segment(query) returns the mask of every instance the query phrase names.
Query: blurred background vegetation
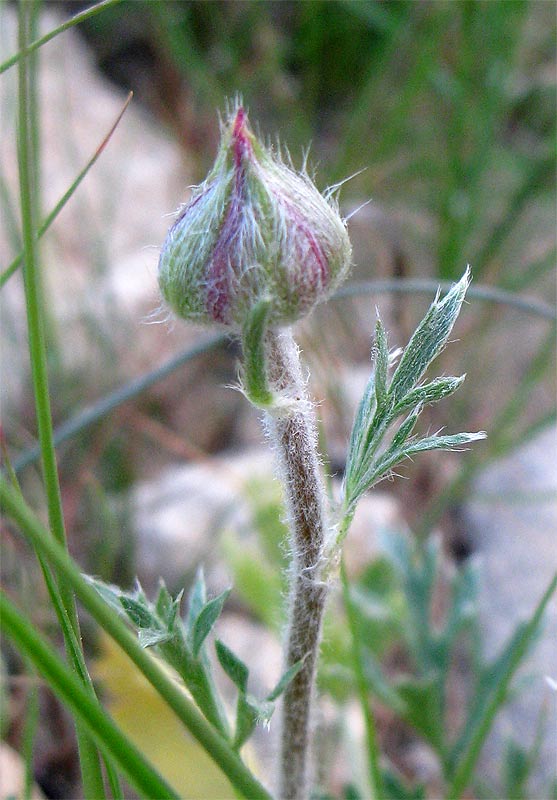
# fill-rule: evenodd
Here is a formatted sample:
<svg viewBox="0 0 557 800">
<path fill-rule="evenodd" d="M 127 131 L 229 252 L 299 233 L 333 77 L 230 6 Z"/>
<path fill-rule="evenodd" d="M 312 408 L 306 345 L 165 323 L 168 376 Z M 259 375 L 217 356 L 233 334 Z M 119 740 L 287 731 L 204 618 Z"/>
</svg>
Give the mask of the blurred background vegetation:
<svg viewBox="0 0 557 800">
<path fill-rule="evenodd" d="M 555 20 L 551 4 L 543 2 L 380 2 L 360 0 L 173 2 L 119 3 L 79 28 L 93 48 L 99 69 L 123 89 L 134 89 L 136 99 L 174 136 L 189 162 L 193 181 L 202 180 L 211 164 L 219 137 L 214 114 L 239 93 L 265 136 L 279 136 L 298 165 L 310 145 L 310 161 L 323 187 L 355 175 L 342 189 L 342 208 L 347 214 L 368 202 L 352 219 L 351 231 L 355 249 L 354 279 L 411 278 L 458 279 L 467 263 L 472 265 L 474 281 L 547 303 L 545 310 L 555 305 Z M 439 409 L 437 423 L 489 429 L 490 443 L 465 468 L 467 472 L 421 524 L 424 531 L 437 519 L 442 507 L 465 492 L 479 460 L 504 454 L 554 419 L 553 334 L 550 323 L 534 313 L 500 305 L 475 303 L 467 318 L 465 351 L 452 349 L 447 367 L 469 372 L 466 388 L 450 409 Z M 402 344 L 423 308 L 424 299 L 411 294 L 393 303 L 396 344 Z M 427 458 L 421 485 L 434 494 L 440 486 L 427 472 Z M 345 302 L 342 308 L 346 324 L 352 309 Z M 368 315 L 372 302 L 382 302 L 369 295 L 365 301 Z M 355 332 L 350 327 L 346 342 L 353 342 Z"/>
</svg>

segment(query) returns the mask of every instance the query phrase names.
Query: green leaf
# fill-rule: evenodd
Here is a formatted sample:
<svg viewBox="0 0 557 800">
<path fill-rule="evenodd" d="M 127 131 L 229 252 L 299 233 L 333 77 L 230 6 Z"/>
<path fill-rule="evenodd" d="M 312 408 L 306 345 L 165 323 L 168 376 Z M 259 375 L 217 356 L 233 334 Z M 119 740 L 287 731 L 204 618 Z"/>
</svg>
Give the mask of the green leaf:
<svg viewBox="0 0 557 800">
<path fill-rule="evenodd" d="M 430 382 L 414 388 L 405 395 L 393 408 L 393 416 L 397 416 L 410 408 L 414 407 L 419 404 L 426 405 L 438 402 L 456 392 L 467 376 L 463 375 L 458 377 L 453 377 L 437 378 Z"/>
<path fill-rule="evenodd" d="M 138 632 L 138 639 L 141 646 L 145 648 L 162 644 L 172 639 L 173 634 L 166 631 L 153 629 L 141 628 Z"/>
<path fill-rule="evenodd" d="M 228 676 L 240 691 L 244 693 L 247 691 L 247 683 L 249 675 L 249 670 L 245 663 L 228 648 L 222 641 L 217 639 L 215 643 L 215 646 L 219 662 Z"/>
<path fill-rule="evenodd" d="M 396 690 L 405 705 L 405 712 L 402 717 L 419 732 L 438 753 L 442 753 L 444 749 L 444 742 L 443 738 L 444 722 L 442 712 L 442 703 L 438 675 L 433 675 L 419 680 L 409 678 L 397 681 L 395 685 Z"/>
<path fill-rule="evenodd" d="M 120 600 L 124 592 L 116 586 L 104 582 L 100 580 L 87 575 L 83 574 L 83 578 L 94 588 L 107 604 L 109 606 L 121 616 L 125 613 Z"/>
<path fill-rule="evenodd" d="M 418 404 L 402 423 L 394 435 L 389 448 L 389 452 L 395 452 L 400 449 L 411 435 L 414 429 L 418 419 L 423 409 L 423 404 Z"/>
<path fill-rule="evenodd" d="M 159 591 L 155 605 L 156 612 L 167 631 L 171 633 L 173 630 L 183 594 L 183 590 L 173 599 L 166 587 L 164 581 L 160 579 Z"/>
<path fill-rule="evenodd" d="M 305 659 L 301 659 L 289 668 L 282 676 L 272 691 L 267 695 L 266 700 L 273 703 L 284 691 L 304 665 Z"/>
<path fill-rule="evenodd" d="M 159 582 L 159 591 L 155 603 L 156 612 L 160 619 L 164 620 L 169 614 L 173 604 L 173 600 L 165 584 L 164 580 L 160 577 Z"/>
<path fill-rule="evenodd" d="M 398 463 L 420 452 L 436 450 L 460 450 L 464 445 L 487 438 L 485 432 L 469 433 L 465 432 L 451 435 L 435 435 L 411 442 L 394 449 L 390 449 L 375 462 L 371 464 L 362 481 L 365 491 L 370 488 L 387 475 Z"/>
<path fill-rule="evenodd" d="M 374 352 L 375 370 L 375 395 L 377 408 L 380 409 L 385 405 L 387 398 L 387 387 L 389 362 L 388 341 L 387 333 L 380 318 L 378 317 L 375 330 L 375 348 Z"/>
<path fill-rule="evenodd" d="M 126 594 L 122 594 L 119 599 L 121 605 L 130 619 L 138 628 L 151 629 L 156 629 L 158 624 L 157 620 L 148 607 L 144 602 L 135 599 Z"/>
<path fill-rule="evenodd" d="M 272 714 L 272 709 L 269 713 L 264 705 L 257 701 L 252 696 L 240 693 L 238 697 L 236 721 L 236 727 L 233 746 L 238 750 L 248 740 L 259 721 L 269 718 Z"/>
<path fill-rule="evenodd" d="M 446 343 L 457 318 L 468 287 L 470 282 L 470 272 L 468 267 L 461 280 L 455 284 L 443 299 L 439 301 L 439 293 L 434 301 L 406 347 L 390 384 L 389 394 L 394 404 L 398 404 L 419 381 L 429 365 L 441 351 Z"/>
<path fill-rule="evenodd" d="M 206 588 L 203 569 L 201 566 L 197 572 L 194 584 L 189 594 L 189 600 L 188 611 L 186 619 L 186 629 L 189 635 L 191 636 L 196 621 L 207 600 L 206 595 Z"/>
<path fill-rule="evenodd" d="M 191 641 L 192 650 L 194 657 L 198 657 L 199 653 L 204 642 L 221 613 L 224 604 L 230 593 L 230 589 L 223 592 L 217 597 L 205 604 L 194 623 L 192 632 Z"/>
</svg>

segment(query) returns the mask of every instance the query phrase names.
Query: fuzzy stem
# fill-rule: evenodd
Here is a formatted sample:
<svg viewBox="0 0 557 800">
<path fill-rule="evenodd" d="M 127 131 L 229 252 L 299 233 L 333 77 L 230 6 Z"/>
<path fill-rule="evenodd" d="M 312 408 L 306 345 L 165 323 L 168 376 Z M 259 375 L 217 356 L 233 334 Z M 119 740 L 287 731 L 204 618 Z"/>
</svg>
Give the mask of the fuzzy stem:
<svg viewBox="0 0 557 800">
<path fill-rule="evenodd" d="M 267 366 L 271 383 L 276 391 L 293 402 L 284 408 L 278 407 L 268 415 L 267 423 L 271 438 L 276 443 L 284 485 L 291 536 L 292 562 L 291 566 L 289 616 L 285 651 L 286 669 L 303 659 L 304 664 L 284 693 L 282 712 L 282 733 L 279 793 L 280 800 L 303 800 L 308 794 L 311 711 L 323 613 L 328 589 L 321 577 L 321 572 L 326 525 L 325 490 L 320 471 L 315 418 L 311 403 L 306 395 L 297 347 L 289 330 L 278 333 L 269 331 L 266 342 Z"/>
</svg>

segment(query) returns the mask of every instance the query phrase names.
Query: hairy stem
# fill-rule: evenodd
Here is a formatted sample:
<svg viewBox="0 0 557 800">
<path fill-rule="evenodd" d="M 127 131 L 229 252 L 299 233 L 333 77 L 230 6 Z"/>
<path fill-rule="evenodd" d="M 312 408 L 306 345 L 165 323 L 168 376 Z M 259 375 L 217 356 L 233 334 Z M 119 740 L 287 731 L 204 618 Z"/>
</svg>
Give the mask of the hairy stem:
<svg viewBox="0 0 557 800">
<path fill-rule="evenodd" d="M 268 332 L 266 342 L 267 367 L 272 388 L 292 402 L 284 408 L 278 407 L 268 415 L 268 428 L 272 439 L 276 444 L 285 492 L 291 535 L 291 565 L 289 615 L 285 650 L 286 669 L 304 658 L 304 664 L 286 690 L 283 698 L 279 796 L 282 800 L 301 800 L 309 794 L 309 758 L 312 703 L 323 613 L 328 589 L 321 576 L 324 541 L 326 528 L 325 493 L 319 465 L 315 419 L 312 406 L 306 395 L 297 347 L 289 330 L 281 333 Z"/>
</svg>

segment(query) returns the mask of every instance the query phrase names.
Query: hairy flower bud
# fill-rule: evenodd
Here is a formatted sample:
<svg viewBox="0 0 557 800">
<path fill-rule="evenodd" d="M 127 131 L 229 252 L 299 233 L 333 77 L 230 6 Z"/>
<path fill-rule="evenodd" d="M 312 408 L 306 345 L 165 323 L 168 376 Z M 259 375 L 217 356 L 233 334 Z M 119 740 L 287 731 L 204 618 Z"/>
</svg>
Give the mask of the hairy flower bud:
<svg viewBox="0 0 557 800">
<path fill-rule="evenodd" d="M 239 330 L 259 301 L 269 302 L 268 323 L 273 326 L 288 325 L 308 313 L 314 305 L 329 295 L 346 275 L 351 261 L 351 248 L 345 226 L 333 201 L 322 196 L 305 173 L 297 173 L 262 145 L 249 129 L 245 110 L 239 106 L 223 128 L 220 148 L 213 168 L 204 183 L 194 189 L 191 199 L 180 211 L 164 242 L 159 261 L 159 282 L 162 295 L 179 316 L 200 323 L 216 323 Z"/>
</svg>

